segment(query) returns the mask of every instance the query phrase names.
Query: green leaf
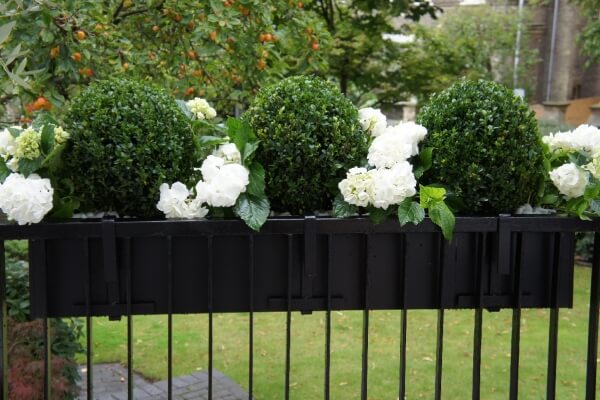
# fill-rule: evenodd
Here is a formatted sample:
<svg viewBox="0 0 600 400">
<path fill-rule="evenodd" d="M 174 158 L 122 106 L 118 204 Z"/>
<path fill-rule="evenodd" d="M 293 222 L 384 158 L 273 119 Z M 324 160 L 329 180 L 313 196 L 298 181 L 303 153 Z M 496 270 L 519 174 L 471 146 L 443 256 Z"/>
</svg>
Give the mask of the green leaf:
<svg viewBox="0 0 600 400">
<path fill-rule="evenodd" d="M 42 165 L 42 161 L 41 156 L 33 160 L 27 159 L 20 159 L 18 165 L 18 171 L 26 177 L 38 170 Z"/>
<path fill-rule="evenodd" d="M 75 210 L 79 207 L 80 203 L 78 199 L 74 197 L 66 197 L 58 200 L 58 204 L 55 205 L 51 214 L 50 213 L 50 217 L 55 218 L 64 219 L 72 217 Z"/>
<path fill-rule="evenodd" d="M 369 208 L 369 216 L 371 220 L 374 224 L 378 224 L 382 222 L 387 219 L 390 214 L 390 209 L 385 210 L 380 208 L 370 207 Z"/>
<path fill-rule="evenodd" d="M 455 223 L 455 217 L 453 213 L 443 201 L 441 201 L 433 204 L 429 209 L 429 215 L 433 223 L 440 227 L 442 231 L 443 235 L 448 241 L 452 240 Z"/>
<path fill-rule="evenodd" d="M 54 147 L 55 142 L 54 125 L 48 124 L 43 126 L 41 133 L 41 140 L 42 152 L 47 155 L 51 154 Z"/>
<path fill-rule="evenodd" d="M 249 167 L 249 183 L 247 187 L 247 192 L 254 196 L 264 196 L 265 184 L 265 171 L 262 165 L 256 162 L 252 162 Z"/>
<path fill-rule="evenodd" d="M 192 113 L 187 106 L 185 101 L 183 100 L 177 99 L 176 102 L 180 109 L 189 119 L 193 119 L 193 115 Z"/>
<path fill-rule="evenodd" d="M 419 191 L 420 199 L 420 204 L 422 208 L 429 208 L 430 204 L 442 201 L 445 199 L 446 189 L 440 187 L 428 186 L 420 185 L 420 193 Z"/>
<path fill-rule="evenodd" d="M 226 122 L 227 134 L 236 146 L 240 152 L 244 153 L 244 149 L 247 143 L 256 140 L 256 137 L 249 124 L 245 121 L 235 118 L 228 118 Z"/>
<path fill-rule="evenodd" d="M 258 148 L 259 146 L 259 142 L 257 141 L 255 142 L 249 142 L 245 145 L 242 156 L 242 163 L 245 164 Z"/>
<path fill-rule="evenodd" d="M 333 213 L 334 217 L 339 218 L 347 218 L 354 215 L 358 214 L 358 207 L 354 205 L 348 203 L 342 198 L 339 196 L 334 199 L 333 208 Z"/>
<path fill-rule="evenodd" d="M 422 221 L 425 217 L 425 213 L 424 209 L 420 205 L 420 204 L 412 200 L 412 198 L 406 198 L 398 207 L 398 218 L 401 225 L 403 226 L 410 222 L 416 225 Z"/>
<path fill-rule="evenodd" d="M 541 204 L 555 204 L 558 202 L 559 198 L 559 196 L 555 194 L 546 194 L 541 200 Z"/>
<path fill-rule="evenodd" d="M 225 143 L 229 143 L 227 138 L 215 136 L 206 135 L 204 136 L 200 136 L 199 141 L 201 145 L 201 146 L 206 147 L 217 146 Z"/>
<path fill-rule="evenodd" d="M 4 183 L 4 182 L 6 179 L 12 172 L 6 165 L 4 162 L 0 162 L 0 183 Z"/>
<path fill-rule="evenodd" d="M 260 197 L 254 196 L 248 193 L 242 193 L 239 197 L 234 208 L 235 214 L 239 217 L 252 229 L 258 232 L 262 226 L 266 221 L 270 212 L 270 205 L 266 196 Z"/>
<path fill-rule="evenodd" d="M 58 126 L 59 125 L 57 121 L 47 112 L 45 111 L 40 111 L 32 123 L 32 127 L 37 130 L 43 127 L 43 126 L 50 125 Z"/>
<path fill-rule="evenodd" d="M 590 185 L 586 187 L 584 194 L 584 199 L 589 200 L 597 198 L 600 196 L 600 183 L 595 183 L 597 184 Z"/>
<path fill-rule="evenodd" d="M 421 178 L 425 171 L 424 167 L 420 165 L 415 167 L 413 173 L 415 177 L 417 180 Z"/>
<path fill-rule="evenodd" d="M 0 27 L 0 45 L 6 41 L 14 27 L 15 27 L 16 23 L 17 22 L 13 21 L 8 23 L 1 26 Z"/>
<path fill-rule="evenodd" d="M 432 166 L 433 148 L 429 147 L 425 147 L 427 148 L 422 149 L 419 155 L 420 162 L 424 172 L 430 169 Z"/>
</svg>

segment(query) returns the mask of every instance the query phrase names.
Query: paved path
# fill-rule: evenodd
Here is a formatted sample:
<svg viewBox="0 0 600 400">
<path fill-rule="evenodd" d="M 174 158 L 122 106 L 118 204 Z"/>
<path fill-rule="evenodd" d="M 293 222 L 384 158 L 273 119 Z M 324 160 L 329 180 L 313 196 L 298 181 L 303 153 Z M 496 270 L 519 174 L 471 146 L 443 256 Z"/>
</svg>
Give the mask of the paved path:
<svg viewBox="0 0 600 400">
<path fill-rule="evenodd" d="M 94 368 L 94 400 L 127 400 L 127 370 L 119 364 L 96 364 Z M 190 375 L 173 378 L 173 400 L 203 400 L 208 399 L 207 389 L 208 383 L 208 372 L 198 372 Z M 160 400 L 167 399 L 167 381 L 150 382 L 134 372 L 133 377 L 134 384 L 133 395 L 133 400 Z M 248 394 L 228 377 L 213 369 L 213 400 L 240 400 L 248 398 Z M 80 366 L 81 382 L 81 393 L 79 399 L 86 400 L 86 376 L 87 372 L 85 366 Z"/>
</svg>

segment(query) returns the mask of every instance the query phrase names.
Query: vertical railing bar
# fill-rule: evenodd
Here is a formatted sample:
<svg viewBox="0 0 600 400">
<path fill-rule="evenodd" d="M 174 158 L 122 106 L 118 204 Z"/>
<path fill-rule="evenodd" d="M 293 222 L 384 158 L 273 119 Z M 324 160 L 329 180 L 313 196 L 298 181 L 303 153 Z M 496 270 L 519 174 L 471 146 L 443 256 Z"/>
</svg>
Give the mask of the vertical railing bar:
<svg viewBox="0 0 600 400">
<path fill-rule="evenodd" d="M 438 314 L 437 323 L 436 357 L 435 380 L 435 389 L 434 398 L 437 400 L 441 400 L 442 392 L 443 355 L 444 315 L 445 317 L 445 312 L 442 307 L 444 282 L 443 278 L 444 270 L 444 259 L 445 255 L 444 250 L 444 244 L 442 236 L 438 233 L 438 250 L 439 270 L 437 276 L 437 288 L 439 309 L 437 313 Z"/>
<path fill-rule="evenodd" d="M 248 399 L 252 400 L 253 396 L 253 386 L 254 364 L 254 267 L 255 269 L 254 260 L 254 235 L 250 234 L 249 237 L 249 277 L 249 332 L 249 356 L 248 379 Z"/>
<path fill-rule="evenodd" d="M 400 338 L 399 376 L 399 400 L 405 400 L 406 384 L 406 342 L 407 330 L 406 289 L 406 238 L 405 234 L 399 234 L 400 240 L 399 244 L 401 259 L 400 272 L 400 281 L 399 286 L 402 294 L 401 299 Z"/>
<path fill-rule="evenodd" d="M 213 392 L 213 261 L 214 254 L 213 251 L 213 236 L 209 235 L 207 239 L 208 251 L 208 302 L 209 324 L 209 341 L 208 345 L 209 349 L 208 360 L 208 400 L 212 400 Z"/>
<path fill-rule="evenodd" d="M 596 378 L 597 368 L 598 346 L 598 329 L 599 319 L 600 297 L 600 232 L 595 232 L 593 260 L 592 265 L 591 287 L 589 313 L 588 334 L 587 362 L 586 377 L 586 400 L 594 400 L 596 397 Z"/>
<path fill-rule="evenodd" d="M 551 256 L 550 281 L 550 301 L 549 303 L 552 307 L 550 311 L 548 349 L 547 380 L 546 400 L 554 400 L 556 397 L 556 379 L 557 361 L 559 310 L 556 306 L 557 302 L 558 278 L 558 265 L 560 254 L 560 233 L 556 233 L 552 236 L 551 245 L 549 251 Z"/>
<path fill-rule="evenodd" d="M 89 258 L 89 238 L 83 238 L 83 249 L 85 265 L 85 296 L 86 318 L 86 365 L 87 369 L 86 378 L 87 394 L 86 396 L 87 400 L 93 400 L 93 336 L 93 329 L 91 307 L 91 271 L 90 273 L 91 264 Z"/>
<path fill-rule="evenodd" d="M 324 400 L 330 400 L 330 378 L 331 356 L 331 311 L 332 307 L 331 300 L 331 282 L 332 278 L 331 273 L 331 267 L 333 260 L 333 235 L 329 233 L 327 237 L 328 249 L 327 272 L 327 277 L 326 322 L 325 352 L 325 366 L 324 389 Z"/>
<path fill-rule="evenodd" d="M 290 379 L 291 357 L 291 326 L 292 292 L 292 276 L 293 254 L 293 236 L 288 233 L 288 249 L 287 272 L 287 300 L 286 323 L 286 339 L 285 362 L 285 399 L 289 400 L 290 390 Z"/>
<path fill-rule="evenodd" d="M 368 368 L 369 346 L 369 295 L 370 251 L 370 233 L 367 233 L 364 237 L 364 263 L 365 267 L 364 284 L 364 301 L 362 343 L 362 360 L 361 383 L 361 400 L 367 400 L 368 396 Z"/>
<path fill-rule="evenodd" d="M 515 309 L 513 309 L 511 347 L 510 383 L 509 400 L 518 400 L 519 373 L 520 345 L 521 311 L 521 285 L 523 264 L 522 261 L 522 233 L 516 233 L 516 250 L 517 262 L 514 271 L 516 275 L 516 286 L 515 284 L 516 300 Z"/>
<path fill-rule="evenodd" d="M 173 384 L 172 380 L 173 378 L 173 370 L 172 366 L 173 356 L 173 341 L 172 326 L 173 322 L 172 318 L 173 308 L 173 259 L 172 240 L 172 236 L 167 236 L 167 315 L 168 345 L 167 364 L 167 399 L 172 400 Z"/>
<path fill-rule="evenodd" d="M 132 274 L 131 251 L 131 238 L 125 238 L 123 244 L 126 278 L 126 301 L 127 323 L 127 388 L 128 400 L 133 400 L 133 327 L 132 304 Z"/>
<path fill-rule="evenodd" d="M 1 381 L 0 400 L 8 400 L 8 342 L 8 319 L 6 297 L 6 274 L 5 251 L 5 244 L 4 240 L 0 240 L 0 306 L 1 332 L 0 341 L 1 339 L 0 350 L 2 353 L 0 357 L 0 369 Z"/>
<path fill-rule="evenodd" d="M 481 350 L 482 346 L 483 300 L 483 268 L 484 252 L 486 240 L 486 233 L 476 233 L 476 272 L 477 302 L 474 314 L 474 330 L 473 353 L 472 391 L 472 400 L 479 400 L 481 392 L 480 388 L 481 378 Z"/>
<path fill-rule="evenodd" d="M 52 340 L 50 331 L 51 329 L 51 322 L 48 316 L 48 294 L 46 291 L 44 301 L 45 306 L 43 323 L 44 339 L 44 400 L 50 400 L 52 393 L 51 382 L 52 370 L 51 366 Z M 46 242 L 42 240 L 40 245 L 41 249 L 41 264 L 43 267 L 43 277 L 42 282 L 47 286 L 47 277 L 46 248 Z"/>
</svg>

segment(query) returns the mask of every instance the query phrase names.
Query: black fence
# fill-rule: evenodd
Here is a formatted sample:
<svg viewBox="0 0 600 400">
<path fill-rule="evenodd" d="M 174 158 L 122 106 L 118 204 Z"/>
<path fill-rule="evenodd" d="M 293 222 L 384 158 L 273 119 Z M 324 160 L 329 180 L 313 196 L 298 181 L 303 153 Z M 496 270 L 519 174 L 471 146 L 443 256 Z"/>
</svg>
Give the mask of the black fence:
<svg viewBox="0 0 600 400">
<path fill-rule="evenodd" d="M 290 398 L 292 312 L 325 311 L 324 366 L 323 388 L 323 399 L 331 398 L 331 312 L 338 310 L 362 310 L 362 347 L 360 391 L 356 398 L 368 399 L 370 312 L 374 310 L 397 310 L 400 314 L 400 369 L 397 391 L 389 396 L 405 399 L 407 384 L 407 317 L 410 309 L 437 310 L 434 399 L 442 399 L 445 309 L 473 309 L 472 399 L 487 398 L 481 389 L 483 310 L 512 309 L 512 326 L 509 399 L 519 398 L 519 366 L 522 308 L 550 308 L 548 350 L 547 369 L 546 399 L 556 399 L 559 308 L 572 306 L 574 238 L 575 232 L 596 232 L 590 298 L 586 371 L 586 399 L 596 399 L 600 271 L 600 221 L 580 221 L 569 217 L 458 217 L 454 241 L 447 243 L 429 219 L 418 225 L 401 227 L 393 220 L 375 226 L 365 219 L 340 220 L 314 217 L 269 220 L 260 233 L 252 232 L 239 221 L 79 221 L 26 226 L 0 225 L 0 298 L 2 323 L 0 373 L 2 380 L 1 399 L 8 399 L 8 361 L 6 283 L 3 240 L 26 239 L 30 241 L 31 314 L 45 320 L 45 399 L 51 399 L 51 349 L 50 318 L 73 316 L 85 317 L 87 372 L 87 399 L 94 399 L 93 331 L 92 317 L 126 318 L 128 367 L 133 360 L 133 315 L 167 314 L 168 399 L 173 398 L 173 314 L 205 312 L 208 316 L 208 399 L 213 398 L 213 315 L 224 312 L 248 312 L 248 399 L 254 398 L 255 360 L 255 312 L 277 311 L 286 313 L 284 399 Z M 128 368 L 128 398 L 133 400 L 133 371 Z"/>
</svg>

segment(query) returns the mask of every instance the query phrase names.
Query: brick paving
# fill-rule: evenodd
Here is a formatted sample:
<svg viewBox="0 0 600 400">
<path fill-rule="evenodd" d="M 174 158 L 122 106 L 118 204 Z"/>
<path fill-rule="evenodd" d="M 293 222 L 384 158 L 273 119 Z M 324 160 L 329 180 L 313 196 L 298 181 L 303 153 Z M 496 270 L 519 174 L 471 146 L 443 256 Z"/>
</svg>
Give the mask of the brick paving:
<svg viewBox="0 0 600 400">
<path fill-rule="evenodd" d="M 93 389 L 93 400 L 127 400 L 127 370 L 119 364 L 98 364 L 94 366 Z M 174 377 L 172 381 L 173 387 L 173 400 L 208 400 L 208 372 L 198 372 L 193 374 L 179 377 Z M 149 382 L 140 375 L 133 373 L 133 400 L 160 400 L 167 399 L 167 381 Z M 238 385 L 229 378 L 218 371 L 213 370 L 213 400 L 240 400 L 248 398 L 248 394 Z M 85 366 L 80 366 L 81 384 L 81 393 L 78 400 L 86 400 L 87 372 Z"/>
</svg>

